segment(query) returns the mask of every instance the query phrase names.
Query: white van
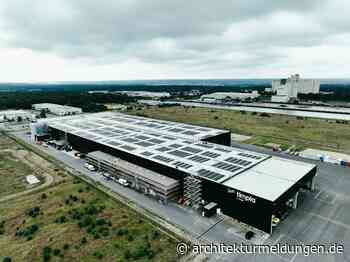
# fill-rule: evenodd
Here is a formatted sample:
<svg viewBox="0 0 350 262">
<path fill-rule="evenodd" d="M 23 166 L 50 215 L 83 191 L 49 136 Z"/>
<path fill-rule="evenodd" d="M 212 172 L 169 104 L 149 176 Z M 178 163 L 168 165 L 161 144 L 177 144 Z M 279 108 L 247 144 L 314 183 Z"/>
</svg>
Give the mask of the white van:
<svg viewBox="0 0 350 262">
<path fill-rule="evenodd" d="M 118 183 L 126 187 L 129 186 L 129 182 L 127 180 L 120 178 L 118 179 Z"/>
</svg>

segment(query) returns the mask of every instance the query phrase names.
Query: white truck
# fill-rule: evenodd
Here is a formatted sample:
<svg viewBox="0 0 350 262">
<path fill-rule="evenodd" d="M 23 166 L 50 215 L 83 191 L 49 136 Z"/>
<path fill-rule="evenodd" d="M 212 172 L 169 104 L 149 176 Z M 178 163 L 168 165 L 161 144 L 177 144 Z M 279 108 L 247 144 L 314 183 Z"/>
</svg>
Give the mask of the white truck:
<svg viewBox="0 0 350 262">
<path fill-rule="evenodd" d="M 127 180 L 120 178 L 118 179 L 118 183 L 126 187 L 130 186 L 129 185 L 129 182 Z"/>
<path fill-rule="evenodd" d="M 93 165 L 86 163 L 85 163 L 84 167 L 91 171 L 96 171 L 96 169 Z"/>
</svg>

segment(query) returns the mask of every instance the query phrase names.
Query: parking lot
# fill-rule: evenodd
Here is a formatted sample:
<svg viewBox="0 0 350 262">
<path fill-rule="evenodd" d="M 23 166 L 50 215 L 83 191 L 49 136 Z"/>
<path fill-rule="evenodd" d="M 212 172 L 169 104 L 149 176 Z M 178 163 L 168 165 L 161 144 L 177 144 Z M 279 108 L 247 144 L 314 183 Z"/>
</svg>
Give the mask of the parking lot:
<svg viewBox="0 0 350 262">
<path fill-rule="evenodd" d="M 276 228 L 272 236 L 268 238 L 263 235 L 256 237 L 250 242 L 244 239 L 244 227 L 240 228 L 230 219 L 223 217 L 203 218 L 195 211 L 189 208 L 180 206 L 174 203 L 163 205 L 152 199 L 129 188 L 124 187 L 112 181 L 108 181 L 96 172 L 92 172 L 84 168 L 84 160 L 75 158 L 65 152 L 54 149 L 50 147 L 46 148 L 32 143 L 25 131 L 13 133 L 18 137 L 39 148 L 64 163 L 71 168 L 92 179 L 99 182 L 106 187 L 129 199 L 140 206 L 161 217 L 172 224 L 184 230 L 194 238 L 204 243 L 224 243 L 229 244 L 238 243 L 271 244 L 296 243 L 309 244 L 313 243 L 328 244 L 338 243 L 344 245 L 345 253 L 339 255 L 305 256 L 301 254 L 275 255 L 264 255 L 264 258 L 253 254 L 227 255 L 219 254 L 210 256 L 210 261 L 312 261 L 350 261 L 349 250 L 350 244 L 350 173 L 348 168 L 324 163 L 320 163 L 316 180 L 316 192 L 300 193 L 299 207 L 291 212 L 287 218 Z"/>
</svg>

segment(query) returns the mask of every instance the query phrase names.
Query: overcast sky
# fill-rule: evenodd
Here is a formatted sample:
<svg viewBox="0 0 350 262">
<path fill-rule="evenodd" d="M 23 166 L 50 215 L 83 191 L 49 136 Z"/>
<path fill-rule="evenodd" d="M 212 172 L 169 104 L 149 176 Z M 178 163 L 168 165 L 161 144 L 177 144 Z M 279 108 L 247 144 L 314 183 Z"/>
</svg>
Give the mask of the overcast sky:
<svg viewBox="0 0 350 262">
<path fill-rule="evenodd" d="M 285 77 L 292 73 L 299 73 L 304 77 L 327 78 L 350 78 L 350 0 L 228 0 L 217 1 L 209 0 L 46 0 L 0 0 L 0 82 L 101 80 L 188 78 L 258 78 Z"/>
</svg>

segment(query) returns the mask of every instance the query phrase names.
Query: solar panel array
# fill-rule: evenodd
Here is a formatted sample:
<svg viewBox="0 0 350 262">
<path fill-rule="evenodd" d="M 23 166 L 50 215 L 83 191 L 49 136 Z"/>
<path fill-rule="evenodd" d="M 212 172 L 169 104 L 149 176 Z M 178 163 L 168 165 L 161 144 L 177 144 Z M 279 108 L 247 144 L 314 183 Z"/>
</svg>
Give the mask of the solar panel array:
<svg viewBox="0 0 350 262">
<path fill-rule="evenodd" d="M 61 118 L 53 120 L 47 120 L 49 126 L 119 150 L 174 168 L 181 170 L 190 174 L 202 177 L 220 183 L 241 173 L 267 158 L 267 155 L 249 152 L 240 149 L 204 142 L 197 139 L 184 139 L 178 136 L 179 133 L 202 132 L 212 132 L 211 128 L 195 127 L 186 124 L 174 123 L 173 127 L 168 122 L 159 120 L 145 119 L 139 117 L 110 113 L 97 113 L 99 114 L 81 115 L 77 117 Z"/>
</svg>

